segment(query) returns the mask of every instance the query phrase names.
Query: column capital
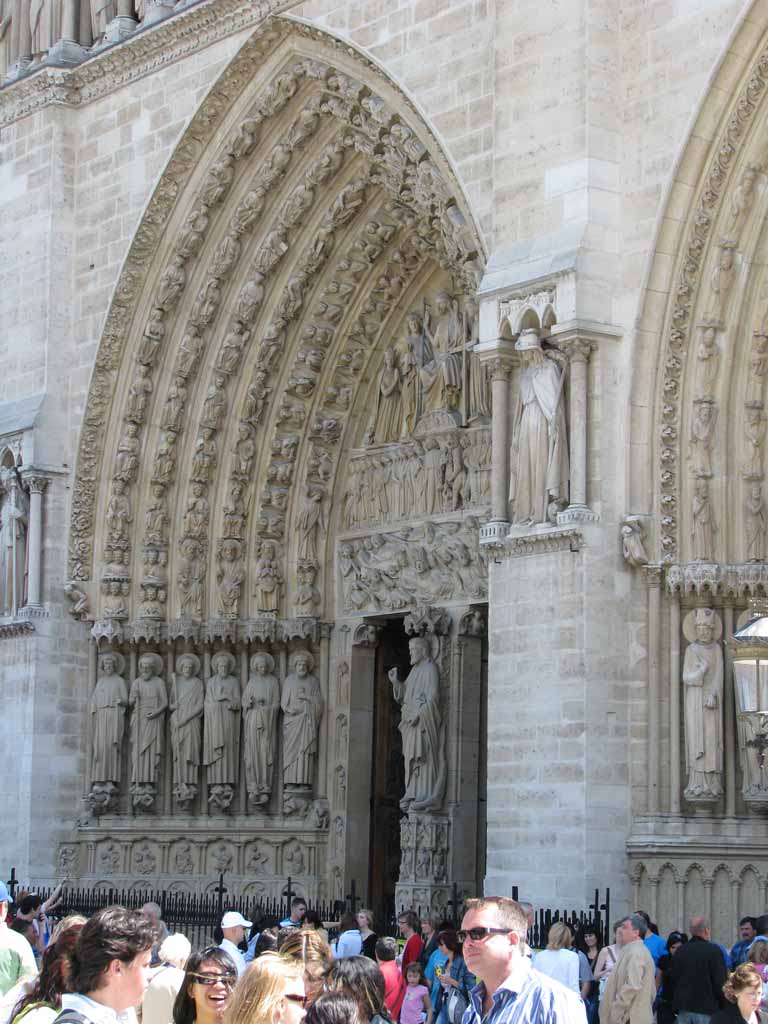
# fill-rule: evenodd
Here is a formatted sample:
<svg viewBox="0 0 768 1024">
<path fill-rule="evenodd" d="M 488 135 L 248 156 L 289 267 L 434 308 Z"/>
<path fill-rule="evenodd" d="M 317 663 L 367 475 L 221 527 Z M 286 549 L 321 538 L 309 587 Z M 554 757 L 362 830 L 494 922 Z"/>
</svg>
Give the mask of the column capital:
<svg viewBox="0 0 768 1024">
<path fill-rule="evenodd" d="M 664 566 L 660 563 L 650 563 L 642 567 L 642 574 L 648 587 L 651 588 L 661 588 L 664 580 Z"/>
<path fill-rule="evenodd" d="M 623 335 L 623 330 L 615 325 L 580 318 L 577 318 L 555 324 L 550 329 L 550 339 L 566 351 L 573 348 L 575 357 L 581 358 L 580 353 L 585 345 L 589 346 L 584 358 L 588 358 L 589 352 L 601 344 L 618 341 Z"/>
<path fill-rule="evenodd" d="M 49 481 L 49 477 L 39 471 L 31 469 L 22 472 L 22 479 L 29 489 L 30 493 L 40 493 L 44 492 L 48 485 Z"/>
<path fill-rule="evenodd" d="M 500 338 L 493 341 L 480 343 L 474 347 L 474 352 L 483 366 L 487 366 L 491 373 L 492 379 L 501 380 L 508 379 L 512 370 L 519 360 L 516 352 L 514 342 L 510 340 Z"/>
</svg>

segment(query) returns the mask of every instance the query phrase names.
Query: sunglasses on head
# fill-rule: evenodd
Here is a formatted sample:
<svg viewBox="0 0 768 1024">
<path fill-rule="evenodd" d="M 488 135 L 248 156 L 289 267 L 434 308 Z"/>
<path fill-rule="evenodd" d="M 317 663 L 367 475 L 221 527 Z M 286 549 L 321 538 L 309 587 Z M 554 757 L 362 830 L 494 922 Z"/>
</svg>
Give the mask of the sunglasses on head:
<svg viewBox="0 0 768 1024">
<path fill-rule="evenodd" d="M 302 1006 L 306 1006 L 307 999 L 307 995 L 302 995 L 290 993 L 284 993 L 283 998 L 296 1003 L 300 1004 Z"/>
<path fill-rule="evenodd" d="M 190 973 L 189 977 L 193 979 L 199 984 L 206 986 L 211 986 L 220 983 L 232 988 L 236 983 L 238 977 L 230 972 L 216 973 L 212 974 L 206 973 Z"/>
<path fill-rule="evenodd" d="M 475 927 L 467 930 L 459 930 L 457 933 L 458 940 L 463 943 L 468 939 L 478 942 L 483 940 L 491 935 L 498 934 L 509 934 L 512 929 L 506 928 Z"/>
</svg>

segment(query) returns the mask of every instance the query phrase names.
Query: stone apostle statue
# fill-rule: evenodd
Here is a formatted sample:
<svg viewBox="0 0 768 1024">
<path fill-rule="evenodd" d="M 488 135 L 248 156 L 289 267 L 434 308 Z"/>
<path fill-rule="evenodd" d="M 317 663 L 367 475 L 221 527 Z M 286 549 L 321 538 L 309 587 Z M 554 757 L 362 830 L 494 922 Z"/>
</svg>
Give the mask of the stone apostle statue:
<svg viewBox="0 0 768 1024">
<path fill-rule="evenodd" d="M 440 292 L 436 298 L 436 320 L 433 330 L 428 316 L 424 322 L 424 361 L 419 373 L 422 389 L 423 403 L 422 410 L 423 414 L 440 411 L 447 411 L 457 408 L 462 387 L 462 373 L 461 350 L 464 342 L 463 329 L 456 301 L 447 292 Z"/>
<path fill-rule="evenodd" d="M 559 367 L 542 352 L 537 329 L 527 329 L 521 332 L 514 348 L 522 355 L 522 371 L 520 377 L 518 400 L 514 418 L 509 497 L 514 506 L 513 522 L 524 526 L 547 522 L 547 508 L 553 498 L 568 498 L 569 467 L 563 394 L 563 375 Z"/>
<path fill-rule="evenodd" d="M 162 659 L 158 653 L 145 653 L 139 658 L 138 665 L 139 676 L 132 683 L 129 698 L 129 704 L 132 710 L 131 733 L 132 797 L 136 806 L 151 807 L 154 802 L 160 764 L 164 747 L 165 725 L 164 720 L 168 702 L 165 685 L 159 674 L 163 667 Z"/>
<path fill-rule="evenodd" d="M 722 709 L 723 687 L 723 656 L 721 646 L 717 641 L 721 626 L 714 610 L 710 608 L 700 608 L 695 611 L 692 625 L 696 636 L 686 649 L 683 666 L 683 681 L 685 689 L 684 717 L 685 723 L 686 756 L 688 775 L 685 798 L 690 801 L 713 801 L 722 795 L 723 751 Z"/>
<path fill-rule="evenodd" d="M 214 674 L 207 683 L 204 707 L 204 730 L 203 759 L 207 769 L 207 779 L 209 790 L 209 801 L 224 810 L 231 803 L 238 777 L 240 720 L 240 691 L 238 679 L 233 674 L 235 667 L 235 658 L 230 652 L 220 651 L 213 656 L 211 664 Z"/>
<path fill-rule="evenodd" d="M 395 349 L 390 346 L 384 351 L 384 364 L 381 371 L 374 415 L 373 444 L 385 444 L 399 440 L 403 420 L 400 371 L 397 362 Z"/>
<path fill-rule="evenodd" d="M 184 653 L 176 661 L 177 674 L 173 678 L 170 708 L 171 712 L 170 721 L 173 761 L 174 796 L 181 806 L 187 806 L 195 797 L 197 793 L 201 759 L 202 719 L 204 707 L 204 689 L 200 674 L 200 660 L 194 653 Z"/>
<path fill-rule="evenodd" d="M 110 784 L 118 789 L 121 779 L 121 756 L 124 733 L 126 709 L 128 705 L 128 690 L 122 674 L 125 664 L 123 656 L 117 652 L 106 652 L 100 658 L 98 678 L 90 701 L 91 727 L 91 784 Z"/>
<path fill-rule="evenodd" d="M 440 682 L 439 669 L 432 657 L 429 640 L 424 637 L 414 637 L 409 644 L 412 667 L 404 683 L 399 680 L 396 667 L 389 672 L 395 698 L 401 706 L 401 721 L 399 727 L 402 737 L 405 768 L 406 790 L 400 802 L 403 811 L 422 811 L 438 809 L 442 801 L 445 778 L 445 765 L 439 692 Z"/>
<path fill-rule="evenodd" d="M 280 708 L 280 694 L 278 682 L 274 674 L 274 659 L 266 652 L 259 652 L 252 657 L 250 662 L 251 674 L 243 696 L 244 740 L 244 757 L 247 787 L 250 800 L 255 804 L 262 805 L 268 803 L 271 792 L 276 749 L 278 715 Z"/>
<path fill-rule="evenodd" d="M 291 671 L 284 683 L 281 699 L 283 715 L 283 780 L 286 788 L 300 788 L 309 790 L 313 786 L 318 743 L 318 731 L 324 704 L 318 678 L 312 674 L 314 667 L 314 658 L 309 651 L 298 651 L 293 654 L 291 660 Z"/>
</svg>

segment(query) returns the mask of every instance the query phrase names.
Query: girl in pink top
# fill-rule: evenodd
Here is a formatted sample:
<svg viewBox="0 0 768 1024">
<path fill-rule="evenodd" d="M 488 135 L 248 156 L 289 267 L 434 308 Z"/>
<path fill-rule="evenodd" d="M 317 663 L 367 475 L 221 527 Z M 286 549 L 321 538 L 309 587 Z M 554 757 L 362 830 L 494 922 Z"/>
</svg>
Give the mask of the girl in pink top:
<svg viewBox="0 0 768 1024">
<path fill-rule="evenodd" d="M 400 1024 L 432 1024 L 432 1006 L 428 989 L 425 984 L 422 966 L 419 962 L 413 962 L 408 965 L 405 972 L 406 984 L 406 989 L 399 1017 Z"/>
</svg>

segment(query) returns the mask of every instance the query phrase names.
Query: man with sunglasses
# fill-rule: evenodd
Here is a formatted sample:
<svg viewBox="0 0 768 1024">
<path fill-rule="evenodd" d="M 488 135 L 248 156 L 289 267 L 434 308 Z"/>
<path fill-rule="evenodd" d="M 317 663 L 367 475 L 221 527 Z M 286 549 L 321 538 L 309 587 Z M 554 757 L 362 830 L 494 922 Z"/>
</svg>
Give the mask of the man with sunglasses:
<svg viewBox="0 0 768 1024">
<path fill-rule="evenodd" d="M 524 953 L 528 924 L 526 913 L 516 901 L 502 896 L 469 900 L 458 937 L 463 944 L 463 955 L 468 968 L 479 981 L 470 993 L 470 1004 L 464 1015 L 462 1024 L 586 1024 L 585 1006 L 578 994 L 535 970 Z"/>
</svg>

